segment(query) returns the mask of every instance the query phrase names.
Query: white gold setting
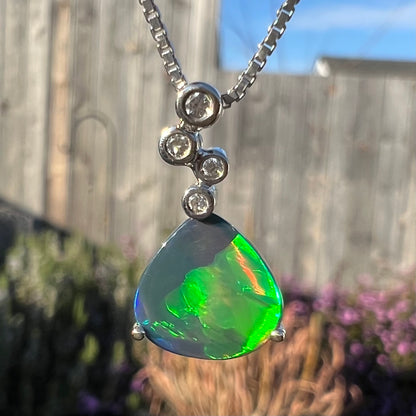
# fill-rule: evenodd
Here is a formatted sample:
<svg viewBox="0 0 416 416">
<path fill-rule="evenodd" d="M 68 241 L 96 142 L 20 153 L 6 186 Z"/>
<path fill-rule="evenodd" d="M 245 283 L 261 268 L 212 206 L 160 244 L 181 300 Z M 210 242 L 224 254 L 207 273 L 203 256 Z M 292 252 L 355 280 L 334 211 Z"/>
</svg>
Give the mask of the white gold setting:
<svg viewBox="0 0 416 416">
<path fill-rule="evenodd" d="M 221 115 L 223 110 L 220 93 L 213 87 L 208 84 L 201 82 L 197 82 L 186 85 L 178 94 L 176 102 L 176 111 L 179 117 L 185 124 L 199 129 L 208 127 L 215 123 Z"/>
<path fill-rule="evenodd" d="M 208 185 L 212 185 L 220 182 L 225 179 L 228 173 L 228 160 L 226 154 L 224 150 L 220 148 L 213 148 L 211 149 L 201 149 L 198 151 L 198 155 L 197 159 L 195 163 L 195 173 L 196 177 Z"/>
<path fill-rule="evenodd" d="M 188 188 L 183 197 L 182 201 L 182 205 L 185 212 L 189 217 L 200 220 L 204 219 L 211 215 L 214 209 L 215 203 L 214 192 L 208 185 L 202 184 L 198 184 L 200 185 L 195 185 Z"/>
<path fill-rule="evenodd" d="M 135 341 L 139 341 L 143 340 L 145 336 L 145 332 L 143 328 L 140 324 L 136 322 L 134 325 L 131 333 L 132 337 Z"/>
<path fill-rule="evenodd" d="M 282 342 L 285 340 L 286 336 L 286 331 L 283 325 L 281 324 L 279 324 L 279 325 L 276 329 L 271 332 L 270 336 L 270 340 L 274 341 L 275 342 Z"/>
<path fill-rule="evenodd" d="M 214 102 L 211 96 L 205 93 L 196 91 L 189 95 L 186 100 L 184 104 L 184 108 L 186 113 L 188 117 L 192 118 L 193 120 L 197 120 L 203 122 L 205 121 L 214 115 Z"/>
<path fill-rule="evenodd" d="M 201 143 L 201 138 L 199 133 L 192 133 L 180 128 L 174 127 L 163 129 L 159 142 L 159 152 L 163 160 L 168 163 L 174 165 L 185 165 L 194 161 L 197 154 L 197 151 Z"/>
</svg>

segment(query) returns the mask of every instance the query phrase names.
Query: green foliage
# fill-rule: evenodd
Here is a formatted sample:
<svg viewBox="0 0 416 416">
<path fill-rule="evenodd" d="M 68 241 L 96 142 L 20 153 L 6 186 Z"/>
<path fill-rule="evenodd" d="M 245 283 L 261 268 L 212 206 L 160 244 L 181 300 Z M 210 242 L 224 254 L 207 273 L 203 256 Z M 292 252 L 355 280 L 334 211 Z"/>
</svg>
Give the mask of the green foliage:
<svg viewBox="0 0 416 416">
<path fill-rule="evenodd" d="M 127 260 L 117 249 L 93 247 L 80 237 L 61 238 L 55 233 L 50 232 L 40 235 L 21 236 L 8 255 L 0 279 L 0 414 L 21 415 L 132 414 L 141 402 L 128 397 L 131 378 L 138 368 L 131 360 L 130 330 L 134 319 L 132 311 L 133 299 L 141 266 L 137 260 Z"/>
</svg>

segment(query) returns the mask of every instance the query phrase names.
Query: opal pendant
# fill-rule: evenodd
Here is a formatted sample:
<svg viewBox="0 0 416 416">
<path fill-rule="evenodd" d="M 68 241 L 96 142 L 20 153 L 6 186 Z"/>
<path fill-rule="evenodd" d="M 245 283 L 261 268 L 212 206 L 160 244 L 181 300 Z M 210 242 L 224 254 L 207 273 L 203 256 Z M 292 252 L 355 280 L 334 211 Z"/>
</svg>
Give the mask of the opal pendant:
<svg viewBox="0 0 416 416">
<path fill-rule="evenodd" d="M 160 347 L 177 354 L 191 357 L 207 359 L 228 359 L 244 355 L 256 349 L 269 339 L 273 331 L 278 327 L 283 312 L 283 301 L 281 293 L 267 265 L 247 239 L 230 224 L 218 216 L 213 214 L 204 220 L 188 219 L 169 237 L 144 271 L 135 298 L 134 306 L 137 323 L 140 325 L 148 339 Z"/>
</svg>

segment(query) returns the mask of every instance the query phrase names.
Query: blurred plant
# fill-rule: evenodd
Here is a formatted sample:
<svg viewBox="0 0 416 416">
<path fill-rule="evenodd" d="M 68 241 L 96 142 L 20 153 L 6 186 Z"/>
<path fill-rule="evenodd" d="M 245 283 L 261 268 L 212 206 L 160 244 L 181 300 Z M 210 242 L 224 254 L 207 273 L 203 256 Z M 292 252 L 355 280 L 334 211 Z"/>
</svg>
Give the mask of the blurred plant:
<svg viewBox="0 0 416 416">
<path fill-rule="evenodd" d="M 347 355 L 344 373 L 349 380 L 360 385 L 365 400 L 364 405 L 357 415 L 402 416 L 416 416 L 416 400 L 414 392 L 416 391 L 416 270 L 413 269 L 395 276 L 390 280 L 398 283 L 394 287 L 383 290 L 374 290 L 373 278 L 367 275 L 360 277 L 358 287 L 354 292 L 338 289 L 333 285 L 328 286 L 314 303 L 313 308 L 324 313 L 329 324 L 328 331 L 330 338 L 336 339 L 345 344 Z"/>
<path fill-rule="evenodd" d="M 281 344 L 269 343 L 251 355 L 226 362 L 212 362 L 189 359 L 164 352 L 150 345 L 146 350 L 140 345 L 135 353 L 147 364 L 138 373 L 133 381 L 132 388 L 150 400 L 150 415 L 263 415 L 306 416 L 345 415 L 416 416 L 416 400 L 414 394 L 416 387 L 416 279 L 415 270 L 395 277 L 400 282 L 394 289 L 374 290 L 368 276 L 353 290 L 345 290 L 333 284 L 328 285 L 318 296 L 311 296 L 291 278 L 284 283 L 286 303 L 284 322 L 288 332 L 288 340 Z"/>
<path fill-rule="evenodd" d="M 138 372 L 133 382 L 133 387 L 150 401 L 150 415 L 213 415 L 220 416 L 243 415 L 277 415 L 294 416 L 303 415 L 314 416 L 339 415 L 347 408 L 351 409 L 360 401 L 360 390 L 354 385 L 347 385 L 341 373 L 345 359 L 343 345 L 337 339 L 325 340 L 323 315 L 316 313 L 310 314 L 311 310 L 307 303 L 296 300 L 287 305 L 284 321 L 288 331 L 288 340 L 281 344 L 268 343 L 252 354 L 228 361 L 214 362 L 184 358 L 158 349 L 149 345 L 146 352 L 142 349 L 135 352 L 146 362 L 146 366 Z"/>
<path fill-rule="evenodd" d="M 323 289 L 318 296 L 313 296 L 292 279 L 283 283 L 286 301 L 284 322 L 288 331 L 288 340 L 281 344 L 269 343 L 251 355 L 224 362 L 214 362 L 190 359 L 171 354 L 146 343 L 136 343 L 134 354 L 146 364 L 140 371 L 133 361 L 129 333 L 133 319 L 131 306 L 141 265 L 131 240 L 122 241 L 123 256 L 115 249 L 94 247 L 78 237 L 60 238 L 55 232 L 37 236 L 22 236 L 7 256 L 4 270 L 0 275 L 0 413 L 10 415 L 141 415 L 149 405 L 151 415 L 237 415 L 334 416 L 344 414 L 390 416 L 414 416 L 416 412 L 416 276 L 415 270 L 396 276 L 397 286 L 383 290 L 374 290 L 371 276 L 362 276 L 356 290 L 345 290 L 333 284 Z"/>
<path fill-rule="evenodd" d="M 138 368 L 131 358 L 129 334 L 133 320 L 131 306 L 136 287 L 140 265 L 137 259 L 127 259 L 115 249 L 94 247 L 78 237 L 60 238 L 56 233 L 51 232 L 41 235 L 21 236 L 6 258 L 5 268 L 0 277 L 0 413 L 10 415 L 129 415 L 142 405 L 136 395 L 133 401 L 130 397 L 130 379 Z"/>
</svg>

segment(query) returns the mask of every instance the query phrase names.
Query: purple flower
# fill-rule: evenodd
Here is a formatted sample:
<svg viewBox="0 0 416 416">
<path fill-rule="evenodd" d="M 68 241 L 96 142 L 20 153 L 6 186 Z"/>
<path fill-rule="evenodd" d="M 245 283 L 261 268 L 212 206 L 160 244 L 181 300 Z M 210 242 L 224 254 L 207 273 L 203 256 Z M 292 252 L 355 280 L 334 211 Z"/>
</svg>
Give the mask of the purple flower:
<svg viewBox="0 0 416 416">
<path fill-rule="evenodd" d="M 377 294 L 373 292 L 363 292 L 365 293 L 361 293 L 358 297 L 358 303 L 367 309 L 371 309 L 377 304 L 378 300 Z"/>
<path fill-rule="evenodd" d="M 386 353 L 390 354 L 395 350 L 395 346 L 393 342 L 389 342 L 385 344 L 384 343 L 384 348 Z"/>
<path fill-rule="evenodd" d="M 335 306 L 337 297 L 337 293 L 333 284 L 329 284 L 329 285 L 325 287 L 322 291 L 321 296 L 314 303 L 314 308 L 318 310 L 326 310 L 331 309 Z"/>
<path fill-rule="evenodd" d="M 342 343 L 344 343 L 347 337 L 347 333 L 345 329 L 343 327 L 336 325 L 332 326 L 331 326 L 329 330 L 329 336 L 334 338 Z"/>
<path fill-rule="evenodd" d="M 409 354 L 412 350 L 412 345 L 410 342 L 406 341 L 403 341 L 399 343 L 397 347 L 397 352 L 401 355 L 403 356 Z"/>
<path fill-rule="evenodd" d="M 409 324 L 407 321 L 399 320 L 394 320 L 391 326 L 392 330 L 396 332 L 400 332 L 409 330 Z"/>
<path fill-rule="evenodd" d="M 398 319 L 398 311 L 397 313 L 396 309 L 390 309 L 387 313 L 387 318 L 391 321 L 396 321 L 394 320 Z"/>
<path fill-rule="evenodd" d="M 93 415 L 97 413 L 100 409 L 101 405 L 100 406 L 100 401 L 94 396 L 86 392 L 81 392 L 79 396 L 79 398 L 78 405 L 80 410 L 85 414 Z"/>
<path fill-rule="evenodd" d="M 378 301 L 382 303 L 386 302 L 388 300 L 388 296 L 386 292 L 382 291 L 380 291 L 379 293 L 378 291 L 377 298 L 378 296 Z"/>
<path fill-rule="evenodd" d="M 389 359 L 387 355 L 383 354 L 379 354 L 376 360 L 379 365 L 385 367 L 389 364 Z"/>
<path fill-rule="evenodd" d="M 394 341 L 392 338 L 392 334 L 390 330 L 384 329 L 386 330 L 383 330 L 380 336 L 380 338 L 383 344 L 385 349 L 387 352 L 391 352 L 394 344 L 393 341 Z"/>
<path fill-rule="evenodd" d="M 385 329 L 385 326 L 379 323 L 376 323 L 375 327 L 374 328 L 374 334 L 380 337 Z"/>
<path fill-rule="evenodd" d="M 364 354 L 365 350 L 364 346 L 361 343 L 357 342 L 353 342 L 350 347 L 350 353 L 354 356 L 361 356 Z"/>
<path fill-rule="evenodd" d="M 354 309 L 350 307 L 343 309 L 338 315 L 338 318 L 343 325 L 349 326 L 357 323 L 360 322 L 361 317 L 359 313 Z"/>
<path fill-rule="evenodd" d="M 409 320 L 410 324 L 415 328 L 416 328 L 416 313 L 414 313 L 410 316 Z"/>
<path fill-rule="evenodd" d="M 359 373 L 363 373 L 367 371 L 368 371 L 368 363 L 364 360 L 360 360 L 354 364 L 357 370 Z"/>
<path fill-rule="evenodd" d="M 398 314 L 402 313 L 407 312 L 410 306 L 410 304 L 409 300 L 405 299 L 400 301 L 395 305 L 394 309 Z"/>
<path fill-rule="evenodd" d="M 308 306 L 306 303 L 299 300 L 293 300 L 288 306 L 293 312 L 296 315 L 304 315 L 308 314 L 309 310 Z"/>
<path fill-rule="evenodd" d="M 377 320 L 382 323 L 386 322 L 388 320 L 387 318 L 387 314 L 383 306 L 377 305 L 374 310 L 375 315 Z"/>
</svg>

